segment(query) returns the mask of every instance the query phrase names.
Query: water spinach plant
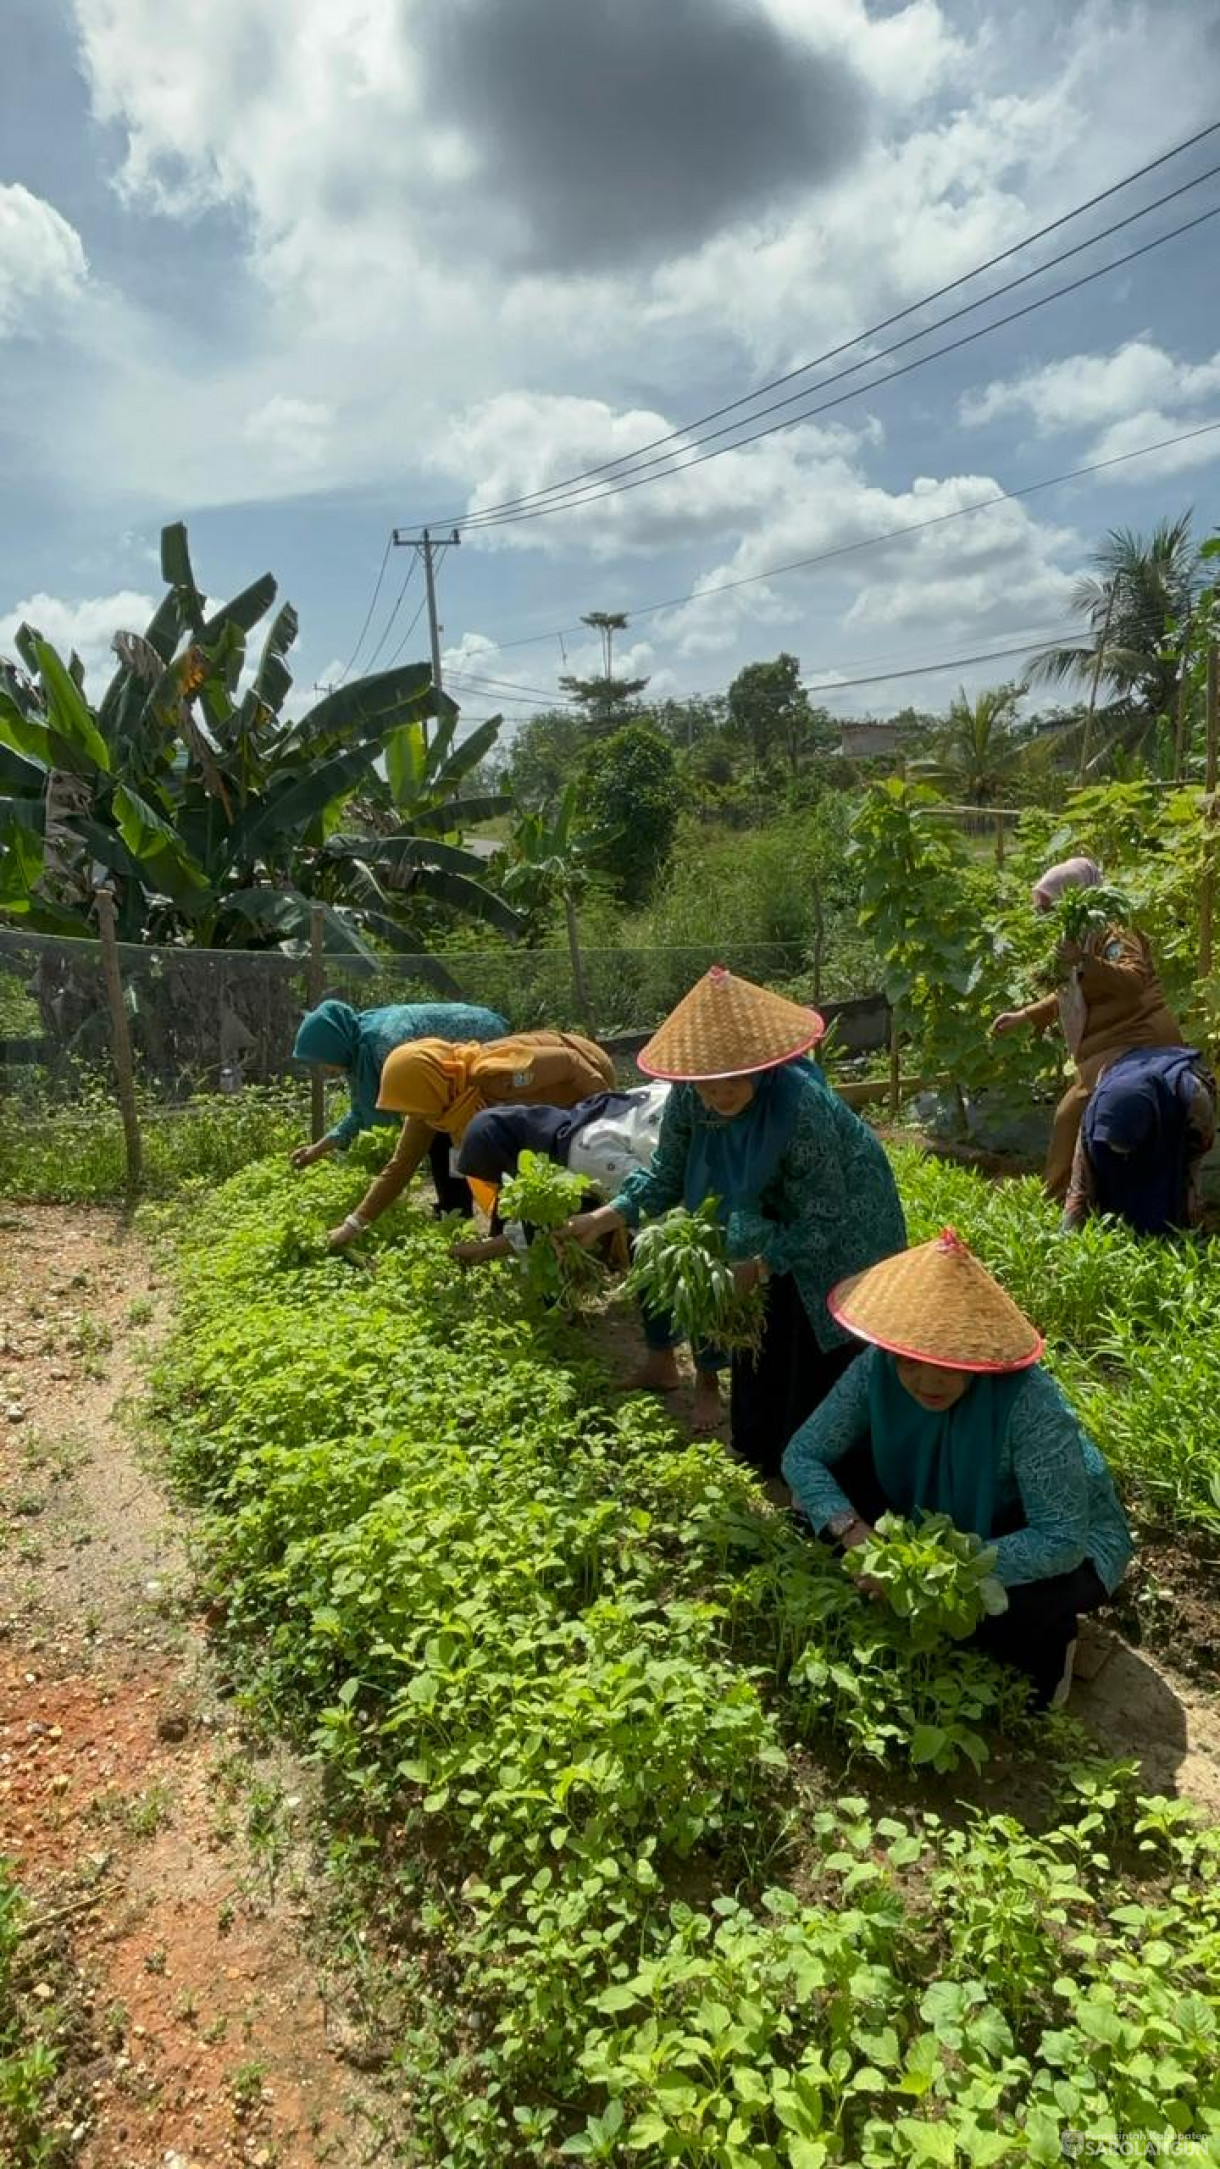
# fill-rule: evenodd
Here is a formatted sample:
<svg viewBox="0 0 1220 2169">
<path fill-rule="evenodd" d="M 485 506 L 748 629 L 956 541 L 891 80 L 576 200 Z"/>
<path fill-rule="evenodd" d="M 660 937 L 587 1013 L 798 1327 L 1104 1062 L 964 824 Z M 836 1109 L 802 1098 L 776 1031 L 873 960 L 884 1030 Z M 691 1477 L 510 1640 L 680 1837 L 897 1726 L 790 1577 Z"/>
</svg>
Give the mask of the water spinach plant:
<svg viewBox="0 0 1220 2169">
<path fill-rule="evenodd" d="M 922 1632 L 858 1591 L 836 1557 L 796 1529 L 712 1440 L 684 1441 L 653 1403 L 615 1400 L 582 1332 L 543 1334 L 518 1274 L 462 1275 L 439 1229 L 401 1204 L 378 1226 L 377 1273 L 353 1274 L 331 1256 L 282 1262 L 300 1191 L 282 1164 L 259 1164 L 234 1179 L 177 1231 L 181 1324 L 158 1377 L 157 1401 L 179 1483 L 196 1504 L 222 1648 L 251 1717 L 287 1733 L 319 1762 L 333 1863 L 405 2012 L 392 2034 L 392 2084 L 411 2104 L 411 2159 L 449 2169 L 559 2169 L 570 2160 L 730 2169 L 1060 2161 L 1063 2131 L 1220 2134 L 1220 1839 L 1167 1801 L 1140 1802 L 1130 1768 L 1097 1768 L 1064 1722 L 1028 1718 L 1019 1685 L 952 1639 Z M 1027 1753 L 1037 1826 L 956 1802 L 977 1758 Z M 338 1215 L 346 1178 L 325 1167 L 311 1181 L 320 1215 Z M 933 1790 L 899 1812 L 892 1794 L 923 1772 Z"/>
<path fill-rule="evenodd" d="M 735 1279 L 716 1199 L 709 1199 L 693 1210 L 678 1208 L 644 1225 L 636 1236 L 627 1287 L 651 1314 L 670 1317 L 677 1332 L 697 1347 L 715 1348 L 725 1354 L 756 1353 L 761 1342 L 764 1312 L 761 1289 L 740 1290 Z"/>
</svg>

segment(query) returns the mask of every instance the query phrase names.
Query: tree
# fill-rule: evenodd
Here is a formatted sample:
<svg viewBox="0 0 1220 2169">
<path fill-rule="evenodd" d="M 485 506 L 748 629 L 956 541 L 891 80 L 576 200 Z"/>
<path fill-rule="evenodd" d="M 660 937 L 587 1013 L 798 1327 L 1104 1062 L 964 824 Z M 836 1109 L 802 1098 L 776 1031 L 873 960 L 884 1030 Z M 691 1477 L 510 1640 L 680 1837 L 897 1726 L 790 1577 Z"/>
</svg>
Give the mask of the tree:
<svg viewBox="0 0 1220 2169">
<path fill-rule="evenodd" d="M 587 754 L 581 781 L 581 796 L 586 819 L 588 861 L 611 875 L 627 901 L 638 902 L 646 896 L 667 861 L 681 805 L 681 789 L 672 748 L 656 730 L 643 723 L 631 723 L 596 743 Z"/>
<path fill-rule="evenodd" d="M 299 629 L 293 608 L 284 604 L 271 623 L 249 685 L 238 697 L 248 634 L 275 601 L 276 583 L 268 574 L 209 617 L 193 576 L 185 528 L 175 524 L 162 532 L 162 567 L 169 591 L 145 633 L 115 636 L 119 667 L 96 711 L 86 701 L 80 672 L 28 625 L 15 640 L 24 671 L 6 663 L 0 674 L 0 841 L 5 843 L 0 908 L 33 930 L 90 935 L 94 886 L 101 875 L 114 890 L 120 938 L 126 942 L 245 948 L 279 946 L 308 934 L 311 902 L 324 904 L 328 947 L 373 958 L 367 935 L 406 950 L 418 941 L 405 922 L 405 898 L 424 894 L 513 933 L 517 915 L 482 881 L 483 863 L 447 838 L 504 800 L 462 800 L 454 795 L 499 728 L 490 724 L 459 752 L 453 744 L 458 710 L 435 694 L 428 665 L 409 665 L 342 685 L 297 719 L 282 712 L 293 680 L 286 659 Z M 360 807 L 364 832 L 343 827 L 344 816 Z M 439 729 L 427 747 L 422 722 L 440 713 Z"/>
<path fill-rule="evenodd" d="M 963 687 L 950 705 L 948 719 L 933 742 L 931 758 L 918 766 L 931 773 L 940 786 L 965 804 L 983 806 L 1001 803 L 1021 768 L 1027 752 L 1027 740 L 1018 727 L 1017 706 L 1020 690 L 1011 684 L 984 691 L 971 700 Z"/>
<path fill-rule="evenodd" d="M 815 711 L 801 682 L 799 659 L 784 651 L 774 661 L 751 663 L 740 671 L 728 689 L 729 723 L 750 746 L 756 776 L 760 775 L 771 759 L 784 759 L 794 780 L 804 759 L 816 751 L 830 751 L 837 742 L 837 729 L 824 709 Z"/>
<path fill-rule="evenodd" d="M 1182 636 L 1190 614 L 1192 582 L 1199 562 L 1189 512 L 1158 524 L 1149 538 L 1130 530 L 1111 530 L 1092 562 L 1095 570 L 1077 581 L 1071 600 L 1072 610 L 1086 621 L 1087 634 L 1078 641 L 1049 647 L 1032 659 L 1025 683 L 1076 683 L 1088 689 L 1088 705 L 1081 733 L 1081 770 L 1089 765 L 1091 726 L 1099 688 L 1106 687 L 1116 699 L 1101 719 L 1100 747 L 1121 742 L 1133 751 L 1145 744 L 1161 720 L 1175 713 Z"/>
<path fill-rule="evenodd" d="M 615 632 L 625 630 L 629 621 L 625 614 L 594 611 L 583 616 L 581 622 L 600 633 L 604 669 L 599 677 L 584 680 L 571 675 L 560 676 L 559 684 L 581 708 L 586 725 L 600 735 L 619 726 L 630 712 L 630 704 L 647 686 L 648 678 L 615 678 L 613 670 L 613 642 Z"/>
<path fill-rule="evenodd" d="M 543 710 L 531 716 L 517 732 L 510 745 L 505 779 L 512 797 L 519 804 L 539 810 L 556 802 L 578 767 L 588 741 L 588 729 L 584 719 L 565 710 Z"/>
<path fill-rule="evenodd" d="M 532 919 L 558 899 L 563 905 L 574 989 L 579 1011 L 590 1036 L 595 1036 L 596 1028 L 580 942 L 576 905 L 590 883 L 585 839 L 577 833 L 578 787 L 570 783 L 555 812 L 530 812 L 519 822 L 509 845 L 509 862 L 502 875 L 503 893 Z"/>
</svg>

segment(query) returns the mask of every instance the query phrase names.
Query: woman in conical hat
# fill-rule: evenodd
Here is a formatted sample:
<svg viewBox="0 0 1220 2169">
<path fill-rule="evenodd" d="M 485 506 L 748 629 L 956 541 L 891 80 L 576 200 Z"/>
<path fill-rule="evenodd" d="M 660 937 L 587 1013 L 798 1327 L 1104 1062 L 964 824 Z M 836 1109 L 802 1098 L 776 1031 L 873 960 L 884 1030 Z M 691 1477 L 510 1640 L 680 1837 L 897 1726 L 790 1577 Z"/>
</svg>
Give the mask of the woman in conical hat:
<svg viewBox="0 0 1220 2169">
<path fill-rule="evenodd" d="M 883 1512 L 947 1514 L 958 1528 L 996 1546 L 996 1574 L 1007 1590 L 1008 1610 L 979 1629 L 977 1645 L 1029 1675 L 1039 1704 L 1066 1700 L 1079 1616 L 1102 1606 L 1116 1590 L 1132 1555 L 1132 1539 L 1106 1463 L 1040 1361 L 1044 1343 L 1033 1325 L 951 1229 L 940 1237 L 845 1280 L 831 1292 L 830 1307 L 841 1325 L 869 1347 L 790 1443 L 782 1465 L 797 1504 L 814 1528 L 849 1548 L 865 1541 Z"/>
<path fill-rule="evenodd" d="M 611 1204 L 570 1223 L 578 1239 L 593 1242 L 617 1227 L 631 1228 L 680 1204 L 692 1209 L 716 1197 L 741 1284 L 765 1283 L 766 1323 L 760 1356 L 735 1359 L 731 1369 L 731 1434 L 735 1449 L 766 1475 L 776 1474 L 785 1443 L 856 1353 L 852 1339 L 827 1310 L 827 1294 L 837 1279 L 905 1246 L 905 1228 L 893 1174 L 879 1141 L 836 1095 L 806 1055 L 826 1029 L 818 1014 L 716 966 L 684 998 L 637 1058 L 644 1073 L 673 1083 L 652 1165 L 626 1178 Z"/>
</svg>

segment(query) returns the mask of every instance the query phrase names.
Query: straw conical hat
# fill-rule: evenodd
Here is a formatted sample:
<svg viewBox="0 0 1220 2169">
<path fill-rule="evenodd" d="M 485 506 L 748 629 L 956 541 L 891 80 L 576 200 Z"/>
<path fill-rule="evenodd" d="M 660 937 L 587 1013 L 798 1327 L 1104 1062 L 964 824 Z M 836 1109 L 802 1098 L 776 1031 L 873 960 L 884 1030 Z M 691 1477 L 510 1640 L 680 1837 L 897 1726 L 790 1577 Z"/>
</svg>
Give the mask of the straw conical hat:
<svg viewBox="0 0 1220 2169">
<path fill-rule="evenodd" d="M 636 1059 L 646 1075 L 677 1081 L 706 1081 L 765 1070 L 783 1064 L 808 1051 L 826 1032 L 825 1021 L 817 1013 L 715 965 L 677 1005 Z"/>
<path fill-rule="evenodd" d="M 839 1283 L 831 1292 L 827 1304 L 834 1317 L 854 1335 L 900 1355 L 949 1368 L 979 1372 L 1006 1372 L 1027 1368 L 1038 1360 L 1045 1344 L 1034 1326 L 951 1228 L 932 1241 L 885 1260 Z"/>
</svg>

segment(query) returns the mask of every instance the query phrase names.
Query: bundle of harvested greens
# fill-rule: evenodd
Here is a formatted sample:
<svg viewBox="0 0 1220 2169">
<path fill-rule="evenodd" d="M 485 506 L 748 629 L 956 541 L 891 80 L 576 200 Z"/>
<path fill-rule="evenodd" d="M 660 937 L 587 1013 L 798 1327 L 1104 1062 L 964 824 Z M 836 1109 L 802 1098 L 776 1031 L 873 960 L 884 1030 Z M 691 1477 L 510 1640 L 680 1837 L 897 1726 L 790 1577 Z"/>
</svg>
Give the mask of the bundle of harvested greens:
<svg viewBox="0 0 1220 2169">
<path fill-rule="evenodd" d="M 574 1311 L 601 1286 L 602 1276 L 596 1259 L 561 1232 L 565 1223 L 582 1208 L 588 1186 L 585 1181 L 541 1154 L 525 1150 L 519 1157 L 517 1173 L 500 1187 L 499 1210 L 505 1221 L 519 1221 L 538 1239 L 530 1240 L 522 1258 L 522 1268 L 530 1291 L 548 1305 Z"/>
<path fill-rule="evenodd" d="M 1062 953 L 1063 947 L 1083 949 L 1091 937 L 1115 926 L 1131 926 L 1134 916 L 1132 900 L 1125 892 L 1099 884 L 1089 888 L 1069 888 L 1057 900 L 1046 917 L 1048 944 L 1035 975 L 1035 985 L 1050 988 L 1062 982 L 1065 968 Z"/>
<path fill-rule="evenodd" d="M 651 1314 L 670 1317 L 675 1331 L 697 1347 L 712 1348 L 728 1354 L 757 1354 L 761 1342 L 764 1318 L 764 1299 L 761 1287 L 742 1292 L 735 1279 L 715 1199 L 708 1199 L 695 1210 L 676 1209 L 643 1227 L 636 1236 L 632 1267 L 625 1284 Z"/>
</svg>

